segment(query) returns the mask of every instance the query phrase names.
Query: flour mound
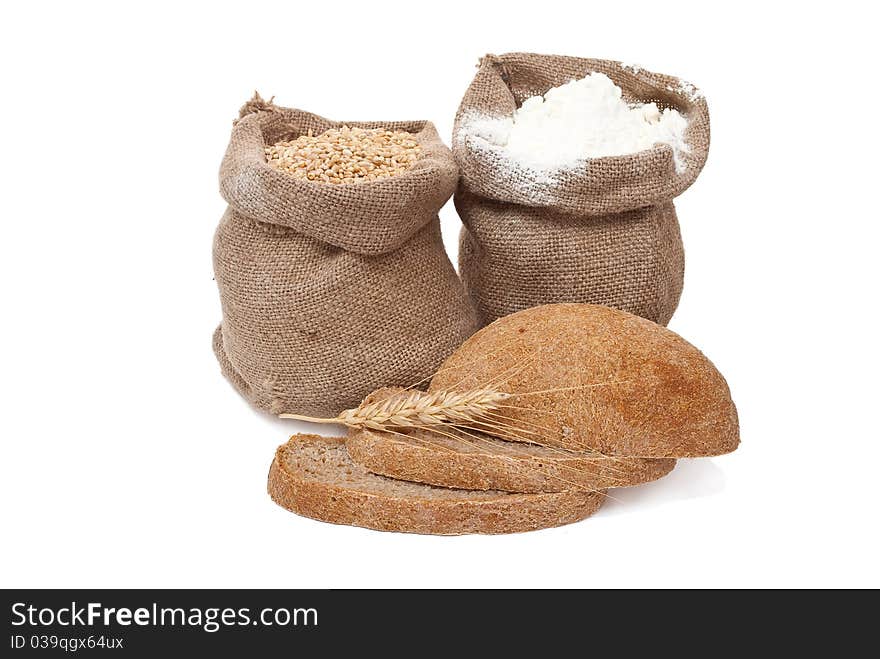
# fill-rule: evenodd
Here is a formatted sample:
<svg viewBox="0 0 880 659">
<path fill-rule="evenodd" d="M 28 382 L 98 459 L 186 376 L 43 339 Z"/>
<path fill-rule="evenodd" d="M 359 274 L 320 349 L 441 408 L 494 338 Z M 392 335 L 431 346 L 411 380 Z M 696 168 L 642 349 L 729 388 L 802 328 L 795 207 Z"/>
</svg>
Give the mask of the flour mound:
<svg viewBox="0 0 880 659">
<path fill-rule="evenodd" d="M 650 149 L 657 144 L 666 144 L 672 148 L 677 172 L 681 173 L 686 167 L 682 155 L 690 150 L 684 138 L 687 121 L 676 109 L 660 110 L 655 103 L 631 104 L 623 100 L 621 89 L 605 74 L 594 72 L 583 78 L 552 88 L 544 95 L 530 97 L 509 117 L 475 117 L 463 127 L 466 133 L 484 142 L 484 148 L 502 152 L 513 163 L 531 170 L 556 170 L 583 166 L 590 158 L 625 155 Z"/>
</svg>

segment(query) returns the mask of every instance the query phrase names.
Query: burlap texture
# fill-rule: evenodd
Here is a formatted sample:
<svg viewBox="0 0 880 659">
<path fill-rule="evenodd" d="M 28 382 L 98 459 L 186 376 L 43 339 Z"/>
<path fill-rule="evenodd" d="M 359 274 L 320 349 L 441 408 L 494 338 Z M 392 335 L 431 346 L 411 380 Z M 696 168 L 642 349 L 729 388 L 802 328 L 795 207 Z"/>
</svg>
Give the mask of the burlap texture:
<svg viewBox="0 0 880 659">
<path fill-rule="evenodd" d="M 466 287 L 477 304 L 484 323 L 528 307 L 557 302 L 583 302 L 612 306 L 666 325 L 677 306 L 683 283 L 684 264 L 683 247 L 672 199 L 691 185 L 704 165 L 709 147 L 709 123 L 707 103 L 691 86 L 673 77 L 626 67 L 614 61 L 517 53 L 485 57 L 462 101 L 455 122 L 453 152 L 462 176 L 454 201 L 465 226 L 462 230 L 459 268 Z M 674 107 L 689 120 L 685 138 L 691 150 L 683 155 L 684 171 L 676 171 L 672 149 L 664 144 L 637 154 L 589 159 L 583 166 L 558 170 L 548 183 L 546 173 L 514 166 L 495 150 L 483 148 L 478 138 L 464 128 L 474 118 L 509 116 L 524 100 L 594 71 L 605 73 L 622 89 L 625 101 L 656 102 L 660 108 Z"/>
<path fill-rule="evenodd" d="M 476 314 L 443 248 L 437 213 L 454 191 L 458 173 L 451 154 L 430 122 L 343 122 L 349 126 L 382 127 L 413 132 L 423 151 L 412 170 L 389 179 L 344 186 L 301 181 L 267 166 L 263 148 L 282 139 L 292 139 L 312 129 L 316 133 L 343 125 L 306 112 L 253 102 L 243 108 L 221 166 L 220 189 L 229 206 L 216 231 L 213 251 L 215 276 L 220 292 L 223 320 L 214 337 L 214 348 L 224 374 L 253 405 L 266 411 L 328 416 L 358 404 L 368 393 L 381 386 L 412 384 L 430 376 L 441 362 L 477 328 Z"/>
</svg>

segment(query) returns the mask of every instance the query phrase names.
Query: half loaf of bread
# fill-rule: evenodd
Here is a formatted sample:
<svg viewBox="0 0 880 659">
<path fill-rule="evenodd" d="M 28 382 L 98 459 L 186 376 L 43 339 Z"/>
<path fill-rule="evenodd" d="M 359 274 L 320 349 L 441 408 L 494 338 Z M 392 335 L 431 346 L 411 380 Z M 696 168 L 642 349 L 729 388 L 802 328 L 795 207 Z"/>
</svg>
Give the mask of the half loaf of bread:
<svg viewBox="0 0 880 659">
<path fill-rule="evenodd" d="M 739 444 L 738 415 L 724 377 L 697 348 L 666 328 L 632 314 L 602 306 L 583 304 L 553 304 L 530 308 L 496 320 L 469 338 L 446 360 L 432 380 L 429 391 L 493 388 L 513 395 L 499 411 L 505 422 L 490 434 L 578 451 L 592 450 L 609 455 L 666 458 L 713 456 L 733 451 Z M 541 430 L 518 438 L 516 427 Z"/>
</svg>

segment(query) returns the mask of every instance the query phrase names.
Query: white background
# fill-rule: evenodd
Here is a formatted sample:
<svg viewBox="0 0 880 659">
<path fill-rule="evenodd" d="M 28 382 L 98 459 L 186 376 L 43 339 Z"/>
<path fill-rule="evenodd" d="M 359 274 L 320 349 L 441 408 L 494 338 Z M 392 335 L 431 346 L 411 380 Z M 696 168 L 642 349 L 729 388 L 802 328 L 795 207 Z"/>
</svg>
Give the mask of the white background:
<svg viewBox="0 0 880 659">
<path fill-rule="evenodd" d="M 822 12 L 809 3 L 580 3 L 543 1 L 535 3 L 148 3 L 140 11 L 121 3 L 5 4 L 0 21 L 2 144 L 2 308 L 2 416 L 0 587 L 719 586 L 880 586 L 878 531 L 878 233 L 876 32 L 858 3 L 836 2 Z M 216 176 L 237 109 L 256 89 L 280 103 L 340 119 L 432 119 L 448 143 L 454 114 L 480 55 L 514 50 L 619 59 L 694 81 L 707 95 L 713 125 L 709 164 L 677 204 L 688 258 L 685 291 L 670 327 L 706 352 L 728 379 L 741 415 L 743 443 L 735 455 L 683 463 L 662 482 L 623 491 L 593 518 L 569 527 L 503 537 L 420 537 L 329 525 L 298 517 L 274 505 L 265 493 L 266 475 L 275 447 L 301 427 L 252 411 L 222 378 L 209 345 L 221 312 L 211 266 L 211 237 L 224 208 Z M 441 213 L 446 244 L 454 261 L 458 220 L 451 203 Z"/>
</svg>

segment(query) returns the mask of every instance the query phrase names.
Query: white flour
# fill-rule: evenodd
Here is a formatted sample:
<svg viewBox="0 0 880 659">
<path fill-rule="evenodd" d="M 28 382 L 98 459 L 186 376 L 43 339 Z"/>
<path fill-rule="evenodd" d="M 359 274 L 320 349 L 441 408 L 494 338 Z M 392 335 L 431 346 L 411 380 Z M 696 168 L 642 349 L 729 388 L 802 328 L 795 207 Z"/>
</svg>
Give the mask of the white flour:
<svg viewBox="0 0 880 659">
<path fill-rule="evenodd" d="M 677 171 L 681 172 L 686 167 L 680 155 L 690 150 L 683 137 L 688 121 L 677 111 L 671 108 L 660 111 L 654 103 L 632 105 L 623 100 L 621 89 L 603 73 L 592 73 L 586 77 L 551 89 L 543 96 L 530 97 L 509 117 L 466 117 L 460 129 L 480 147 L 501 154 L 515 166 L 542 173 L 547 183 L 553 183 L 553 171 L 581 166 L 590 158 L 630 154 L 652 148 L 656 144 L 666 144 L 672 147 Z"/>
<path fill-rule="evenodd" d="M 521 162 L 511 158 L 503 145 L 508 134 L 507 121 L 476 113 L 469 113 L 463 117 L 453 138 L 455 142 L 462 144 L 466 141 L 466 147 L 490 156 L 486 161 L 493 163 L 498 169 L 495 175 L 515 179 L 517 183 L 517 191 L 523 195 L 522 203 L 530 202 L 551 204 L 556 202 L 554 187 L 558 187 L 557 171 L 540 167 L 536 168 L 527 162 Z"/>
</svg>

